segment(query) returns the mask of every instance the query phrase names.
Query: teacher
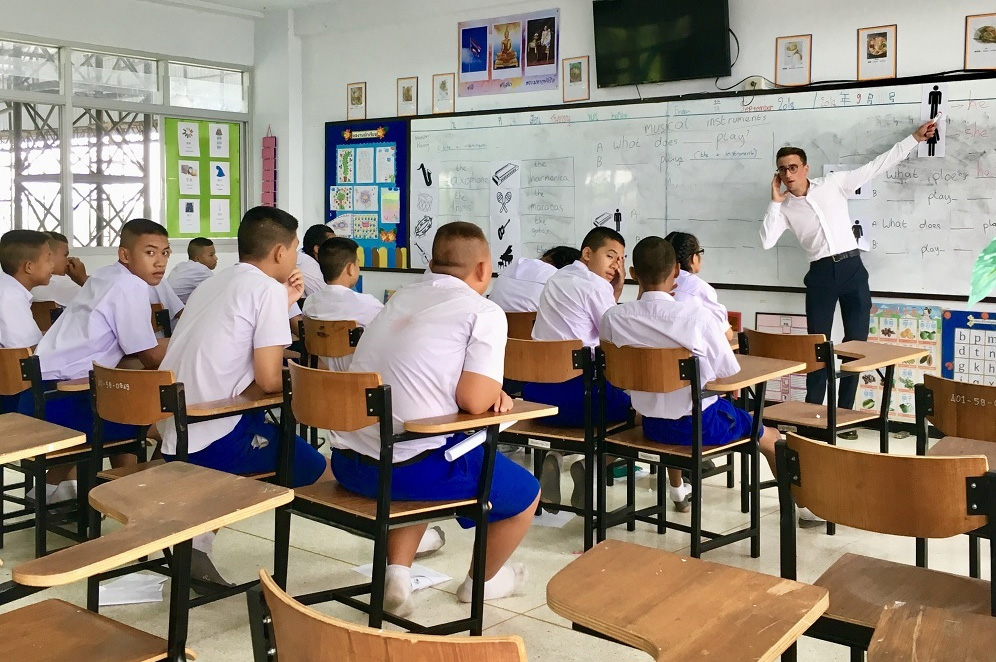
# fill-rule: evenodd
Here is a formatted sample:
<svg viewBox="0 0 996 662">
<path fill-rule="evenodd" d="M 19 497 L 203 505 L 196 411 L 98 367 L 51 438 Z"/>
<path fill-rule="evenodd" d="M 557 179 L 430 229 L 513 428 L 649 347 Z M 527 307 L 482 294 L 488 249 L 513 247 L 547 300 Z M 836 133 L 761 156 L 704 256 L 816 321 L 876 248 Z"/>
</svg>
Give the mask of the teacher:
<svg viewBox="0 0 996 662">
<path fill-rule="evenodd" d="M 786 229 L 795 234 L 810 263 L 810 268 L 804 279 L 806 290 L 805 306 L 809 333 L 820 333 L 830 339 L 836 305 L 840 303 L 844 329 L 844 341 L 868 339 L 871 299 L 867 272 L 861 260 L 848 209 L 848 198 L 858 189 L 905 159 L 916 146 L 934 135 L 936 126 L 932 120 L 869 163 L 853 170 L 833 172 L 823 178 L 809 179 L 806 153 L 798 147 L 781 147 L 776 154 L 777 171 L 771 183 L 771 200 L 760 231 L 763 249 L 771 249 Z M 808 373 L 806 403 L 823 404 L 826 395 L 827 379 L 824 370 Z M 853 409 L 858 376 L 854 375 L 839 379 L 838 408 Z"/>
</svg>

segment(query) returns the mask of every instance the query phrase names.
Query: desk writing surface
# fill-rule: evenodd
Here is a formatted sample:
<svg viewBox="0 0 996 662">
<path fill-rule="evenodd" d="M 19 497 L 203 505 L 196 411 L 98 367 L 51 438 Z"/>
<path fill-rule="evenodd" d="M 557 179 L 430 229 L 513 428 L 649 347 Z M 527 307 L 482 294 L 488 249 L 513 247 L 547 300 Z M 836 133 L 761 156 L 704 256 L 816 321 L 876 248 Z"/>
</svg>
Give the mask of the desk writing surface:
<svg viewBox="0 0 996 662">
<path fill-rule="evenodd" d="M 415 433 L 442 434 L 480 428 L 505 422 L 540 418 L 555 415 L 558 411 L 557 407 L 519 400 L 513 400 L 513 408 L 507 412 L 500 413 L 488 412 L 478 415 L 474 415 L 463 412 L 453 414 L 414 420 L 405 422 L 404 427 L 406 431 Z"/>
<path fill-rule="evenodd" d="M 996 656 L 996 619 L 990 616 L 908 604 L 897 603 L 885 607 L 874 631 L 868 651 L 868 662 L 991 662 Z"/>
<path fill-rule="evenodd" d="M 864 341 L 848 341 L 834 346 L 834 351 L 839 357 L 853 359 L 841 363 L 841 372 L 863 372 L 901 363 L 913 359 L 917 359 L 928 354 L 927 350 L 917 347 L 907 347 Z"/>
<path fill-rule="evenodd" d="M 243 412 L 250 409 L 274 407 L 281 406 L 283 399 L 282 393 L 275 393 L 251 398 L 241 395 L 230 398 L 186 405 L 188 417 L 195 417 L 214 416 L 222 414 Z"/>
<path fill-rule="evenodd" d="M 805 364 L 800 362 L 747 355 L 736 354 L 736 358 L 740 367 L 740 371 L 730 377 L 720 378 L 706 384 L 705 389 L 711 391 L 733 391 L 797 372 L 805 368 Z"/>
<path fill-rule="evenodd" d="M 17 413 L 0 414 L 0 465 L 63 450 L 84 444 L 86 440 L 84 433 Z"/>
</svg>

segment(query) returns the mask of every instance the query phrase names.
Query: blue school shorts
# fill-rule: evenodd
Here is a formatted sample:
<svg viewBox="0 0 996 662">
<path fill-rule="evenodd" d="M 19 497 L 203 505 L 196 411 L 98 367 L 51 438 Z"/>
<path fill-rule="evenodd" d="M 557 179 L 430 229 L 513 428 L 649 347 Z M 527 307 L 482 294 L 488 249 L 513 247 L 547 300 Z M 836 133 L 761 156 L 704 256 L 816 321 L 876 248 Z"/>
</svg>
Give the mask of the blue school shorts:
<svg viewBox="0 0 996 662">
<path fill-rule="evenodd" d="M 46 399 L 44 419 L 49 422 L 84 433 L 88 443 L 92 442 L 93 419 L 89 391 L 76 391 L 72 392 L 56 392 Z M 104 442 L 110 442 L 136 439 L 140 430 L 139 426 L 125 425 L 105 421 L 103 427 Z M 34 416 L 34 401 L 30 389 L 21 393 L 17 407 L 18 412 L 28 416 Z M 56 391 L 56 380 L 43 381 L 43 389 L 47 392 Z"/>
<path fill-rule="evenodd" d="M 522 392 L 524 400 L 558 407 L 559 411 L 556 415 L 537 420 L 544 424 L 561 427 L 584 427 L 584 376 L 579 376 L 566 382 L 558 383 L 525 383 Z M 628 420 L 630 409 L 630 397 L 626 392 L 607 383 L 606 387 L 607 395 L 605 414 L 607 423 L 616 423 Z M 597 422 L 599 395 L 597 384 L 592 384 L 595 407 L 592 413 L 593 425 Z"/>
<path fill-rule="evenodd" d="M 0 414 L 19 412 L 20 393 L 15 395 L 5 396 L 0 396 Z"/>
<path fill-rule="evenodd" d="M 188 456 L 189 463 L 233 474 L 252 474 L 273 472 L 277 470 L 279 459 L 280 430 L 276 425 L 265 422 L 265 412 L 253 412 L 242 416 L 233 430 L 207 447 Z M 315 483 L 325 470 L 327 462 L 324 456 L 301 437 L 295 435 L 295 448 L 292 487 L 301 487 Z M 257 435 L 266 439 L 269 443 L 260 449 L 252 444 Z M 162 455 L 167 462 L 175 460 L 175 455 Z"/>
<path fill-rule="evenodd" d="M 702 412 L 702 446 L 719 446 L 751 435 L 752 415 L 745 411 L 736 407 L 726 399 L 721 398 Z M 678 419 L 670 419 L 642 417 L 643 430 L 646 438 L 659 443 L 692 446 L 692 416 L 688 415 Z M 765 432 L 762 424 L 759 436 Z"/>
<path fill-rule="evenodd" d="M 392 500 L 434 501 L 455 500 L 476 498 L 480 474 L 484 459 L 484 446 L 478 446 L 451 463 L 444 457 L 445 449 L 465 438 L 465 433 L 450 436 L 445 445 L 435 450 L 425 458 L 411 464 L 394 467 L 392 475 Z M 489 522 L 501 521 L 519 514 L 528 508 L 539 493 L 539 483 L 531 473 L 500 453 L 496 453 L 490 496 Z M 332 448 L 332 471 L 336 478 L 346 489 L 370 498 L 377 498 L 379 470 L 377 466 L 359 458 L 358 454 L 345 452 Z M 473 527 L 473 521 L 463 518 L 457 518 L 463 528 Z"/>
</svg>

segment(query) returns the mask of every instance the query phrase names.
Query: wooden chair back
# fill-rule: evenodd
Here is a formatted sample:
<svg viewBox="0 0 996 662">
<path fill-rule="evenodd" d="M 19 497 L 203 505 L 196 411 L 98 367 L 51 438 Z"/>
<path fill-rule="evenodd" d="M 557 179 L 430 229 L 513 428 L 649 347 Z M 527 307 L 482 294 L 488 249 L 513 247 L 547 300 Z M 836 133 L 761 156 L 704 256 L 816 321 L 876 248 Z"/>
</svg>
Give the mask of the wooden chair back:
<svg viewBox="0 0 996 662">
<path fill-rule="evenodd" d="M 59 307 L 57 303 L 53 301 L 44 301 L 42 302 L 32 302 L 31 306 L 31 310 L 33 318 L 40 331 L 44 334 L 48 331 L 54 322 L 52 312 Z"/>
<path fill-rule="evenodd" d="M 416 660 L 422 662 L 526 662 L 524 642 L 517 636 L 481 637 L 434 636 L 391 632 L 358 625 L 337 619 L 304 606 L 285 593 L 265 570 L 260 570 L 260 578 L 263 595 L 270 616 L 273 639 L 272 644 L 281 662 L 311 662 L 315 660 L 328 659 L 329 651 L 336 651 L 336 662 L 407 662 Z"/>
<path fill-rule="evenodd" d="M 128 425 L 147 426 L 171 417 L 172 412 L 162 412 L 161 399 L 159 387 L 174 384 L 176 380 L 172 371 L 152 370 L 136 370 L 113 368 L 108 368 L 95 363 L 93 367 L 96 387 L 93 394 L 98 416 L 105 421 Z"/>
<path fill-rule="evenodd" d="M 375 373 L 336 372 L 305 367 L 293 362 L 288 362 L 291 380 L 291 407 L 296 423 L 315 428 L 343 432 L 355 431 L 378 423 L 378 417 L 369 415 L 367 405 L 367 390 L 381 386 L 380 376 Z"/>
<path fill-rule="evenodd" d="M 28 348 L 0 348 L 0 396 L 13 396 L 31 388 L 31 382 L 22 379 L 21 360 L 32 355 L 32 350 Z"/>
<path fill-rule="evenodd" d="M 353 354 L 362 331 L 355 321 L 340 320 L 336 321 L 323 321 L 303 316 L 302 321 L 304 332 L 304 342 L 306 351 L 309 356 L 317 356 L 337 358 Z"/>
<path fill-rule="evenodd" d="M 515 338 L 510 335 L 506 346 L 504 375 L 506 379 L 524 382 L 547 383 L 561 383 L 582 375 L 581 365 L 575 352 L 586 351 L 581 340 L 543 341 Z"/>
<path fill-rule="evenodd" d="M 991 386 L 959 382 L 934 375 L 924 374 L 923 387 L 929 394 L 924 413 L 926 420 L 936 427 L 946 436 L 960 437 L 996 443 L 996 386 Z"/>
<path fill-rule="evenodd" d="M 608 382 L 620 389 L 659 393 L 667 393 L 691 386 L 691 381 L 683 378 L 679 362 L 692 357 L 692 353 L 684 348 L 640 348 L 628 346 L 618 347 L 608 342 L 601 342 L 600 347 L 605 357 L 605 376 Z"/>
<path fill-rule="evenodd" d="M 747 328 L 745 332 L 748 343 L 747 352 L 751 355 L 769 358 L 788 360 L 806 363 L 805 373 L 825 369 L 826 361 L 818 358 L 818 345 L 826 342 L 826 337 L 822 334 L 807 334 L 801 335 L 766 333 Z"/>
<path fill-rule="evenodd" d="M 163 333 L 164 337 L 170 337 L 172 330 L 172 320 L 169 315 L 169 311 L 161 303 L 151 304 L 151 321 L 154 332 L 159 333 Z"/>
<path fill-rule="evenodd" d="M 505 312 L 508 325 L 508 338 L 530 340 L 537 313 L 534 311 L 529 312 Z"/>
<path fill-rule="evenodd" d="M 791 491 L 797 502 L 828 521 L 878 533 L 921 538 L 944 538 L 972 531 L 988 523 L 985 515 L 970 515 L 966 489 L 967 479 L 982 477 L 989 470 L 984 456 L 942 457 L 902 456 L 853 450 L 808 439 L 791 433 L 787 435 L 789 477 L 779 477 L 792 480 Z M 798 463 L 792 466 L 792 451 L 797 454 Z"/>
</svg>

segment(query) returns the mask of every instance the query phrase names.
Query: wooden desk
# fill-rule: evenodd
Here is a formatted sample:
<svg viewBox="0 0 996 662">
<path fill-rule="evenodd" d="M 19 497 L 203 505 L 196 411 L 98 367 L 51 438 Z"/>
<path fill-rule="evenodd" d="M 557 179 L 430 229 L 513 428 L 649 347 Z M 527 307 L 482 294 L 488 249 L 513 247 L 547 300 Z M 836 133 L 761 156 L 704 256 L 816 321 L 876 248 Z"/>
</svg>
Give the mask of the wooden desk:
<svg viewBox="0 0 996 662">
<path fill-rule="evenodd" d="M 228 414 L 233 414 L 255 409 L 274 407 L 279 407 L 284 399 L 282 393 L 262 395 L 257 398 L 251 398 L 241 395 L 230 398 L 187 405 L 187 414 L 189 419 L 209 417 L 216 417 Z"/>
<path fill-rule="evenodd" d="M 987 458 L 990 471 L 996 468 L 996 443 L 980 440 L 955 437 L 944 437 L 928 449 L 927 456 L 976 456 L 981 455 Z"/>
<path fill-rule="evenodd" d="M 512 409 L 502 413 L 489 412 L 479 415 L 474 415 L 462 412 L 453 414 L 414 420 L 405 422 L 404 427 L 407 432 L 426 434 L 445 434 L 496 425 L 506 422 L 540 418 L 555 415 L 558 411 L 558 407 L 519 400 L 514 400 Z"/>
<path fill-rule="evenodd" d="M 805 368 L 805 363 L 747 355 L 737 355 L 736 356 L 741 371 L 729 377 L 720 378 L 706 384 L 705 389 L 711 391 L 731 392 L 739 389 L 794 373 Z"/>
<path fill-rule="evenodd" d="M 117 567 L 168 547 L 173 547 L 174 576 L 171 582 L 169 661 L 176 662 L 184 661 L 189 605 L 191 540 L 196 536 L 237 522 L 288 503 L 294 498 L 291 489 L 179 462 L 173 462 L 94 487 L 89 494 L 89 502 L 97 510 L 124 524 L 121 528 L 101 537 L 25 563 L 13 569 L 13 580 L 26 586 L 47 587 L 68 584 Z"/>
<path fill-rule="evenodd" d="M 919 660 L 933 662 L 991 662 L 996 654 L 996 617 L 897 603 L 885 608 L 876 626 L 868 652 L 868 662 L 909 662 Z"/>
<path fill-rule="evenodd" d="M 547 586 L 547 604 L 555 612 L 583 628 L 644 651 L 659 661 L 688 662 L 695 660 L 713 660 L 725 662 L 773 662 L 823 614 L 830 603 L 826 589 L 763 574 L 683 556 L 620 541 L 607 540 L 594 547 L 556 574 Z"/>
<path fill-rule="evenodd" d="M 925 350 L 912 347 L 907 347 L 864 341 L 848 341 L 834 346 L 834 351 L 837 356 L 853 360 L 841 362 L 841 372 L 864 372 L 895 365 L 913 359 L 918 359 L 930 353 Z"/>
<path fill-rule="evenodd" d="M 86 441 L 85 434 L 80 432 L 17 413 L 0 414 L 0 464 L 5 464 L 83 445 Z"/>
<path fill-rule="evenodd" d="M 56 386 L 56 391 L 69 392 L 89 391 L 89 377 L 78 378 L 78 379 L 59 381 Z"/>
</svg>

